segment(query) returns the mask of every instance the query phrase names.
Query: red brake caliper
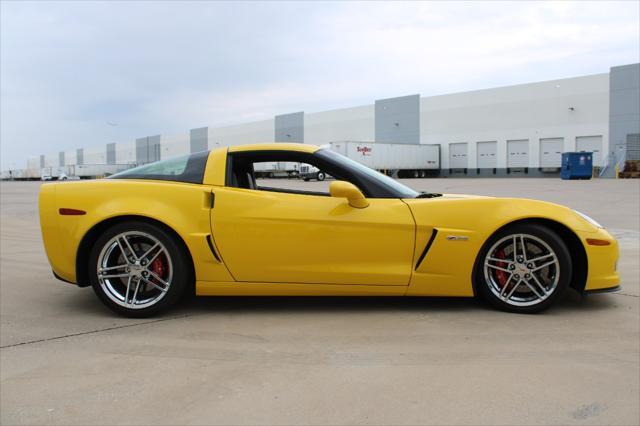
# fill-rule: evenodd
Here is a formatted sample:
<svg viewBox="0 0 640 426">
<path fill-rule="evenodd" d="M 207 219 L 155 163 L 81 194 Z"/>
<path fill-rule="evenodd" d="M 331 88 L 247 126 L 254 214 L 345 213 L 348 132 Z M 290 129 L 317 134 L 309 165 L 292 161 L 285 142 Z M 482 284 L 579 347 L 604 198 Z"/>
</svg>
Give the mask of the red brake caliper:
<svg viewBox="0 0 640 426">
<path fill-rule="evenodd" d="M 164 279 L 165 270 L 166 270 L 164 262 L 162 259 L 164 255 L 160 255 L 162 256 L 159 256 L 152 262 L 151 267 L 152 271 L 159 277 Z"/>
<path fill-rule="evenodd" d="M 499 284 L 502 289 L 506 284 L 508 280 L 508 276 L 506 272 L 501 270 L 495 270 L 495 274 Z M 501 259 L 505 259 L 505 254 L 502 248 L 500 250 L 496 252 L 496 258 Z M 501 268 L 506 268 L 507 264 L 503 262 L 497 262 L 497 266 Z"/>
</svg>

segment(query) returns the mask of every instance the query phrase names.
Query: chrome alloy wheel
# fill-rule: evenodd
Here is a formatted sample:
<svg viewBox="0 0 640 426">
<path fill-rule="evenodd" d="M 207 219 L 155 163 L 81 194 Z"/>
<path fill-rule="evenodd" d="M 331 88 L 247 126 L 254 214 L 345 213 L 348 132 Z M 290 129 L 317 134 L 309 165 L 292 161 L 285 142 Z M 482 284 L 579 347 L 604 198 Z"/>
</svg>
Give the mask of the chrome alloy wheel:
<svg viewBox="0 0 640 426">
<path fill-rule="evenodd" d="M 540 303 L 549 297 L 557 287 L 560 274 L 560 265 L 557 255 L 547 243 L 538 237 L 527 234 L 513 234 L 502 238 L 489 249 L 484 261 L 484 278 L 491 292 L 502 301 L 512 306 L 531 306 Z"/>
<path fill-rule="evenodd" d="M 129 309 L 142 309 L 156 304 L 165 296 L 171 285 L 173 276 L 173 266 L 169 253 L 163 244 L 153 236 L 143 232 L 133 231 L 127 231 L 114 236 L 105 244 L 98 257 L 96 273 L 104 294 L 117 304 Z"/>
</svg>

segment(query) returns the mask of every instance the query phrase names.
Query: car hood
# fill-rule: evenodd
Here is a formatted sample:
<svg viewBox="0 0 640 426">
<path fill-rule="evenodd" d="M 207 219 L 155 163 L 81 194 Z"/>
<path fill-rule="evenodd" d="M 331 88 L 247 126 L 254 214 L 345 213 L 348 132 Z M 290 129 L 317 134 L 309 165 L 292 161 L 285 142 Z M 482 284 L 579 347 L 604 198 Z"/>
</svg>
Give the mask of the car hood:
<svg viewBox="0 0 640 426">
<path fill-rule="evenodd" d="M 545 201 L 522 198 L 496 197 L 461 194 L 444 194 L 439 197 L 406 199 L 402 200 L 409 206 L 418 224 L 461 229 L 488 230 L 494 230 L 508 223 L 525 219 L 546 219 L 563 224 L 571 229 L 583 230 L 589 232 L 596 232 L 597 228 L 587 222 L 571 209 L 565 206 Z"/>
</svg>

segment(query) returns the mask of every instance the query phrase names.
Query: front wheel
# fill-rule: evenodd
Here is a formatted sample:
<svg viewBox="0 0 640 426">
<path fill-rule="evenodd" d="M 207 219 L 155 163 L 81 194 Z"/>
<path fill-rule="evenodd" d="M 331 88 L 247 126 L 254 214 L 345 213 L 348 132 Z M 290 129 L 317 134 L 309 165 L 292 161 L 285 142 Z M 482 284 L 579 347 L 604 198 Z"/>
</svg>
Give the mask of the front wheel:
<svg viewBox="0 0 640 426">
<path fill-rule="evenodd" d="M 111 309 L 120 314 L 131 317 L 147 317 L 170 307 L 180 299 L 188 285 L 190 278 L 189 263 L 183 249 L 173 236 L 161 227 L 144 222 L 132 221 L 115 225 L 107 230 L 99 237 L 91 250 L 89 264 L 90 281 L 94 290 L 101 301 Z"/>
<path fill-rule="evenodd" d="M 477 294 L 498 309 L 519 313 L 536 313 L 546 309 L 563 294 L 571 281 L 572 261 L 566 245 L 558 235 L 547 227 L 535 224 L 519 224 L 500 231 L 490 238 L 482 249 L 477 261 L 475 271 L 475 284 Z"/>
<path fill-rule="evenodd" d="M 317 180 L 320 181 L 324 181 L 326 176 L 325 173 L 321 172 L 320 171 L 317 175 Z"/>
</svg>

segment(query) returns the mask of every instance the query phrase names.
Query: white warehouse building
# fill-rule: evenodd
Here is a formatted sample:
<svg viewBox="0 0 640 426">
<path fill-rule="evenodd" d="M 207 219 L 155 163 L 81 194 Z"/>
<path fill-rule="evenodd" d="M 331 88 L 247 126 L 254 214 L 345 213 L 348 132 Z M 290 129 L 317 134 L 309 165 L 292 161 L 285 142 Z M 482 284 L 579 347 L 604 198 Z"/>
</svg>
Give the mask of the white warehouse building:
<svg viewBox="0 0 640 426">
<path fill-rule="evenodd" d="M 440 146 L 441 174 L 461 176 L 558 176 L 562 152 L 593 151 L 594 166 L 601 169 L 602 175 L 613 176 L 613 167 L 626 159 L 639 159 L 640 151 L 640 63 L 611 68 L 607 73 L 444 95 L 422 97 L 418 94 L 378 100 L 369 105 L 313 113 L 297 112 L 276 116 L 272 119 L 224 127 L 202 127 L 174 136 L 152 135 L 129 141 L 89 147 L 30 158 L 27 165 L 29 175 L 39 176 L 42 168 L 92 164 L 127 165 L 141 164 L 174 156 L 230 145 L 266 142 L 296 142 L 323 145 L 331 142 L 348 141 L 408 144 L 434 144 Z"/>
</svg>

